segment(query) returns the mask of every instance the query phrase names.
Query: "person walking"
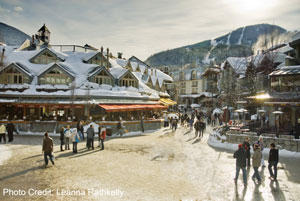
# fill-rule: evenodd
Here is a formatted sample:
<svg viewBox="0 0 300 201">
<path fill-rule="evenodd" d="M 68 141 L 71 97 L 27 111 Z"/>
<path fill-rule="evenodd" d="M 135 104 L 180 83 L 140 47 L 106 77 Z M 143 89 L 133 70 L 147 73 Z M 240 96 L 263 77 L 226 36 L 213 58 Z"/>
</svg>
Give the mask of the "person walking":
<svg viewBox="0 0 300 201">
<path fill-rule="evenodd" d="M 234 179 L 235 183 L 236 184 L 238 180 L 240 169 L 242 169 L 243 174 L 243 178 L 244 186 L 247 186 L 247 182 L 246 165 L 246 153 L 245 149 L 244 149 L 242 144 L 239 144 L 238 146 L 238 150 L 234 152 L 234 154 L 233 156 L 236 160 L 236 175 Z"/>
<path fill-rule="evenodd" d="M 13 125 L 12 121 L 8 121 L 10 122 L 8 123 L 6 128 L 8 133 L 8 142 L 12 142 L 13 140 L 13 132 L 17 132 L 15 133 L 19 134 L 16 130 L 14 124 Z"/>
<path fill-rule="evenodd" d="M 144 116 L 142 114 L 140 122 L 142 132 L 144 132 Z"/>
<path fill-rule="evenodd" d="M 175 131 L 177 130 L 177 125 L 178 121 L 176 117 L 172 120 L 172 131 L 176 132 Z"/>
<path fill-rule="evenodd" d="M 257 143 L 259 146 L 261 150 L 262 154 L 261 164 L 263 168 L 265 167 L 264 158 L 263 152 L 264 148 L 263 136 L 260 135 L 259 137 L 259 141 L 258 139 Z"/>
<path fill-rule="evenodd" d="M 201 136 L 203 138 L 205 127 L 206 129 L 206 125 L 204 121 L 202 120 L 200 120 L 200 129 L 199 138 Z"/>
<path fill-rule="evenodd" d="M 192 114 L 192 116 L 189 123 L 190 123 L 190 129 L 192 132 L 193 128 L 194 120 L 194 116 Z"/>
<path fill-rule="evenodd" d="M 199 119 L 197 119 L 194 125 L 195 131 L 195 137 L 198 137 L 198 133 L 200 138 L 201 135 L 200 132 L 201 127 L 201 123 L 200 123 Z"/>
<path fill-rule="evenodd" d="M 244 147 L 246 151 L 247 165 L 249 167 L 251 166 L 250 159 L 250 154 L 251 156 L 250 152 L 251 148 L 249 141 L 250 143 L 250 140 L 248 136 L 243 143 L 243 147 Z"/>
<path fill-rule="evenodd" d="M 168 116 L 165 112 L 164 117 L 164 127 L 168 127 Z"/>
<path fill-rule="evenodd" d="M 62 127 L 60 133 L 60 139 L 61 143 L 60 148 L 61 151 L 65 151 L 63 149 L 63 145 L 65 144 L 64 139 L 65 139 L 64 134 L 65 129 L 66 128 Z"/>
<path fill-rule="evenodd" d="M 117 126 L 117 131 L 116 135 L 120 135 L 122 138 L 122 136 L 124 133 L 124 128 L 122 119 L 120 118 L 118 123 Z"/>
<path fill-rule="evenodd" d="M 99 134 L 99 141 L 100 139 L 99 144 L 99 148 L 100 146 L 100 141 L 101 143 L 101 150 L 104 150 L 104 141 L 106 138 L 106 128 L 102 125 L 103 126 L 99 127 L 99 131 L 98 136 Z"/>
<path fill-rule="evenodd" d="M 84 133 L 83 122 L 81 121 L 79 121 L 77 125 L 77 131 L 81 139 L 84 140 L 85 138 L 84 137 Z"/>
<path fill-rule="evenodd" d="M 268 167 L 270 175 L 270 179 L 275 180 L 276 182 L 277 178 L 277 167 L 279 159 L 279 156 L 278 149 L 276 149 L 276 147 L 274 143 L 272 143 L 271 142 L 270 147 L 269 155 L 268 164 L 269 162 Z M 274 169 L 274 173 L 272 169 L 272 167 Z"/>
<path fill-rule="evenodd" d="M 6 128 L 4 124 L 3 123 L 0 127 L 0 144 L 2 141 L 2 137 L 4 141 L 4 144 L 6 144 Z"/>
<path fill-rule="evenodd" d="M 260 148 L 256 143 L 254 146 L 254 153 L 252 157 L 252 163 L 254 171 L 254 173 L 252 177 L 253 180 L 257 179 L 257 180 L 260 185 L 261 181 L 261 178 L 259 174 L 258 169 L 260 167 L 261 163 L 262 154 Z"/>
<path fill-rule="evenodd" d="M 65 150 L 70 150 L 69 144 L 70 142 L 71 133 L 70 129 L 70 125 L 67 125 L 67 126 L 64 132 L 64 136 L 65 146 Z"/>
<path fill-rule="evenodd" d="M 87 143 L 88 150 L 92 147 L 93 150 L 94 148 L 94 139 L 95 133 L 92 123 L 89 128 L 87 130 L 87 139 L 88 145 Z"/>
<path fill-rule="evenodd" d="M 48 165 L 48 155 L 50 159 L 50 160 L 54 166 L 53 146 L 53 142 L 52 138 L 49 137 L 47 131 L 44 135 L 42 150 L 42 154 L 43 152 L 44 154 L 45 167 L 49 166 Z"/>
<path fill-rule="evenodd" d="M 71 131 L 71 139 L 73 146 L 73 153 L 77 153 L 77 145 L 79 141 L 79 139 L 80 137 L 76 128 L 73 128 Z"/>
</svg>

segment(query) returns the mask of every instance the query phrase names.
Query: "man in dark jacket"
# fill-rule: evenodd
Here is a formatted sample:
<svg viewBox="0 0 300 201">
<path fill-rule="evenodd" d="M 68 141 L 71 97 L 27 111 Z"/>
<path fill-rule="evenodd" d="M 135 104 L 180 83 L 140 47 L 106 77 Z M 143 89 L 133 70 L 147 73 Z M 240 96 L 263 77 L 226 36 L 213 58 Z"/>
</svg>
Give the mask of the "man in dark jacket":
<svg viewBox="0 0 300 201">
<path fill-rule="evenodd" d="M 244 186 L 248 185 L 247 184 L 247 180 L 246 167 L 246 153 L 245 149 L 244 149 L 242 144 L 239 144 L 238 146 L 238 150 L 236 151 L 235 152 L 233 157 L 236 158 L 236 175 L 234 179 L 235 183 L 237 183 L 240 170 L 241 168 L 243 173 L 243 178 Z"/>
<path fill-rule="evenodd" d="M 250 146 L 250 142 L 249 144 L 250 139 L 247 137 L 243 143 L 243 146 L 246 151 L 247 165 L 248 167 L 252 166 L 250 164 L 250 148 L 251 150 Z"/>
<path fill-rule="evenodd" d="M 270 175 L 270 178 L 276 180 L 277 180 L 277 166 L 279 159 L 278 153 L 278 149 L 275 148 L 275 144 L 273 143 L 271 143 L 270 146 L 269 158 L 268 163 L 269 163 L 268 167 Z M 274 172 L 273 174 L 272 167 L 274 167 Z"/>
<path fill-rule="evenodd" d="M 16 132 L 18 134 L 16 131 L 14 124 L 13 125 L 12 121 L 9 121 L 9 123 L 7 125 L 8 138 L 8 142 L 12 142 L 13 140 L 13 132 Z"/>
<path fill-rule="evenodd" d="M 63 149 L 63 145 L 65 144 L 64 139 L 65 138 L 64 134 L 65 130 L 64 127 L 62 127 L 60 133 L 60 139 L 61 143 L 60 147 L 61 151 L 65 151 Z"/>
<path fill-rule="evenodd" d="M 44 157 L 46 168 L 48 164 L 48 157 L 49 155 L 50 160 L 54 166 L 54 158 L 52 152 L 53 154 L 53 142 L 52 138 L 49 137 L 47 131 L 44 136 L 45 136 L 43 140 L 43 143 L 42 152 L 44 152 Z"/>
<path fill-rule="evenodd" d="M 93 150 L 94 148 L 94 139 L 95 133 L 92 123 L 89 128 L 87 130 L 87 141 L 88 143 L 87 144 L 89 150 L 91 146 Z"/>
</svg>

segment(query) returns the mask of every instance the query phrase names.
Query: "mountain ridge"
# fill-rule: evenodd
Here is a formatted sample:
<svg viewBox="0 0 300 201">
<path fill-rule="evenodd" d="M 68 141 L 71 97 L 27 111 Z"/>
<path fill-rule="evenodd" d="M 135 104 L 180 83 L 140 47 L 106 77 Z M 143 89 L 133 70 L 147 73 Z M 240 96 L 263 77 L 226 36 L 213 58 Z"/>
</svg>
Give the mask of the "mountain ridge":
<svg viewBox="0 0 300 201">
<path fill-rule="evenodd" d="M 18 46 L 20 45 L 27 39 L 31 40 L 31 37 L 25 33 L 18 29 L 14 27 L 1 22 L 0 23 L 0 42 L 2 42 L 6 44 L 6 45 L 13 46 Z"/>
<path fill-rule="evenodd" d="M 184 65 L 190 63 L 194 63 L 198 65 L 204 65 L 212 63 L 210 62 L 220 63 L 228 57 L 233 56 L 249 56 L 253 54 L 252 50 L 252 46 L 256 43 L 260 35 L 265 34 L 270 34 L 275 31 L 279 34 L 282 34 L 288 32 L 283 28 L 277 25 L 263 24 L 257 24 L 238 28 L 226 34 L 216 38 L 212 40 L 205 40 L 197 43 L 176 48 L 156 53 L 147 58 L 146 62 L 155 67 L 164 66 L 177 66 Z"/>
</svg>

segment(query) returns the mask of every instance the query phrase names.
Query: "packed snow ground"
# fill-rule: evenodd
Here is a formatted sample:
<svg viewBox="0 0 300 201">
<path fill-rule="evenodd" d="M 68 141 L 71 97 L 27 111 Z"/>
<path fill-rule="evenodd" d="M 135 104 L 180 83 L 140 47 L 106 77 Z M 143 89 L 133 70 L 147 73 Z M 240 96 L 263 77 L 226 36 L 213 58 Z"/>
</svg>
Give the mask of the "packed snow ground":
<svg viewBox="0 0 300 201">
<path fill-rule="evenodd" d="M 3 141 L 0 145 L 0 164 L 1 166 L 3 162 L 7 160 L 11 157 L 11 151 L 9 147 L 3 144 L 2 145 Z"/>
<path fill-rule="evenodd" d="M 300 180 L 298 168 L 300 164 L 299 158 L 280 158 L 278 174 L 279 182 L 274 182 L 268 179 L 269 174 L 267 168 L 259 169 L 263 180 L 262 185 L 257 185 L 250 179 L 253 172 L 252 167 L 247 170 L 249 180 L 247 189 L 243 187 L 240 174 L 238 185 L 234 185 L 233 179 L 235 172 L 235 161 L 232 156 L 232 151 L 211 147 L 207 144 L 208 134 L 212 132 L 208 126 L 207 132 L 202 140 L 194 137 L 194 133 L 182 127 L 173 133 L 169 128 L 164 128 L 152 133 L 141 134 L 136 136 L 126 136 L 109 139 L 105 142 L 105 150 L 101 151 L 97 148 L 87 151 L 84 142 L 79 143 L 78 154 L 74 154 L 70 151 L 59 152 L 59 137 L 53 137 L 56 145 L 54 153 L 56 158 L 56 164 L 45 169 L 41 149 L 42 136 L 17 136 L 13 144 L 8 145 L 12 151 L 12 157 L 1 166 L 0 177 L 0 200 L 152 200 L 231 200 L 300 200 Z M 47 188 L 55 190 L 52 196 L 3 196 L 2 188 L 25 189 L 33 188 L 42 190 Z M 121 196 L 101 195 L 87 195 L 83 196 L 69 195 L 56 195 L 56 189 L 61 190 L 67 189 L 84 191 L 102 189 L 112 190 L 117 189 L 125 193 Z"/>
</svg>

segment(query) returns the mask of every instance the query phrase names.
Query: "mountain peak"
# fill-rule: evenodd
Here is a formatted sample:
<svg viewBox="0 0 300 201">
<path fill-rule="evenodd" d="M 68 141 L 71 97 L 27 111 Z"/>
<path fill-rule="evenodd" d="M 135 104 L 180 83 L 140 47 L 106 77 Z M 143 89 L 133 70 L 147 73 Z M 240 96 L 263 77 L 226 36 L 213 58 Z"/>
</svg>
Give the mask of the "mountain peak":
<svg viewBox="0 0 300 201">
<path fill-rule="evenodd" d="M 206 40 L 199 43 L 194 44 L 161 52 L 155 54 L 149 57 L 147 60 L 148 63 L 153 66 L 181 66 L 190 63 L 195 63 L 199 65 L 208 64 L 212 62 L 219 63 L 223 61 L 228 57 L 236 57 L 249 56 L 253 54 L 252 50 L 252 46 L 256 43 L 259 37 L 264 34 L 270 34 L 276 31 L 277 35 L 278 34 L 286 33 L 286 30 L 281 27 L 275 25 L 265 24 L 258 24 L 238 28 L 225 35 L 219 37 L 212 40 Z"/>
</svg>

